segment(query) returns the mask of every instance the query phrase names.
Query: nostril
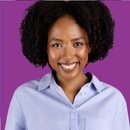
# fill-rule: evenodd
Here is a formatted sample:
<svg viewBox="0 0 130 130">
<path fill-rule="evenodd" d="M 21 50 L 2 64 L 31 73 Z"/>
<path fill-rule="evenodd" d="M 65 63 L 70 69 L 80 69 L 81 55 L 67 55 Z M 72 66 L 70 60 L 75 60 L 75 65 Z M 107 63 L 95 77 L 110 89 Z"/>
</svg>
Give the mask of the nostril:
<svg viewBox="0 0 130 130">
<path fill-rule="evenodd" d="M 62 55 L 61 58 L 67 60 L 69 60 L 73 58 L 73 56 L 71 55 Z"/>
</svg>

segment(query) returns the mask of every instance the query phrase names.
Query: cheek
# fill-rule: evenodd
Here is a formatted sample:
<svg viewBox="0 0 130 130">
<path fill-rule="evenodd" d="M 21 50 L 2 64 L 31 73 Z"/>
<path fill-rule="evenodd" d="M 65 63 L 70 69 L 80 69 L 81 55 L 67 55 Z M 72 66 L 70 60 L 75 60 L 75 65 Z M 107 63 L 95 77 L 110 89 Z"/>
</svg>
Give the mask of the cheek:
<svg viewBox="0 0 130 130">
<path fill-rule="evenodd" d="M 84 48 L 79 51 L 78 52 L 79 57 L 83 60 L 88 59 L 88 50 L 85 48 Z"/>
<path fill-rule="evenodd" d="M 60 56 L 60 55 L 59 51 L 58 51 L 51 49 L 49 51 L 48 49 L 48 54 L 49 62 L 53 62 L 58 60 Z"/>
</svg>

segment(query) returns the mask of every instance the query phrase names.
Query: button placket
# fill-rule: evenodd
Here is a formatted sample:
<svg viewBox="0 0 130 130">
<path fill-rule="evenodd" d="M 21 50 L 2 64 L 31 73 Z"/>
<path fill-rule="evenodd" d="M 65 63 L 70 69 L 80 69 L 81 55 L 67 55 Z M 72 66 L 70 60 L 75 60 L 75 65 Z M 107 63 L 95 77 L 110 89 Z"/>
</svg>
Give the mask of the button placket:
<svg viewBox="0 0 130 130">
<path fill-rule="evenodd" d="M 75 108 L 74 107 L 71 111 L 71 130 L 77 130 L 77 128 L 78 124 L 76 123 L 78 123 L 77 119 L 78 121 L 77 116 L 77 112 Z"/>
</svg>

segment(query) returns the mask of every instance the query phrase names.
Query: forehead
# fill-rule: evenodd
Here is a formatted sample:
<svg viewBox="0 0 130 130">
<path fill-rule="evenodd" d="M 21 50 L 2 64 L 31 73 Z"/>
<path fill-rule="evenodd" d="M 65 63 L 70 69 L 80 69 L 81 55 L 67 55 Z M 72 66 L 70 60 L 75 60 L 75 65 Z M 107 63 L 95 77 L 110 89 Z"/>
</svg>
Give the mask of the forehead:
<svg viewBox="0 0 130 130">
<path fill-rule="evenodd" d="M 50 29 L 48 34 L 48 38 L 53 37 L 62 36 L 73 37 L 80 36 L 84 36 L 84 38 L 87 34 L 85 30 L 77 24 L 76 20 L 72 17 L 68 15 L 66 15 L 60 18 L 54 23 Z"/>
</svg>

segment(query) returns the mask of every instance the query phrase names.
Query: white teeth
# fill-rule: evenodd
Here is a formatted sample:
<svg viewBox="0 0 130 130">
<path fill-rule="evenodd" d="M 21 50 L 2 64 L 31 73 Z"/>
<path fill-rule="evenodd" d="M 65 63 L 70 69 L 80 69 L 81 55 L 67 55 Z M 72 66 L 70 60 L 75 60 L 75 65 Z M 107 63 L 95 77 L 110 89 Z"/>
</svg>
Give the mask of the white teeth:
<svg viewBox="0 0 130 130">
<path fill-rule="evenodd" d="M 71 69 L 75 67 L 76 66 L 76 62 L 75 64 L 69 65 L 65 65 L 61 64 L 61 66 L 62 66 L 66 69 Z"/>
</svg>

